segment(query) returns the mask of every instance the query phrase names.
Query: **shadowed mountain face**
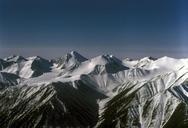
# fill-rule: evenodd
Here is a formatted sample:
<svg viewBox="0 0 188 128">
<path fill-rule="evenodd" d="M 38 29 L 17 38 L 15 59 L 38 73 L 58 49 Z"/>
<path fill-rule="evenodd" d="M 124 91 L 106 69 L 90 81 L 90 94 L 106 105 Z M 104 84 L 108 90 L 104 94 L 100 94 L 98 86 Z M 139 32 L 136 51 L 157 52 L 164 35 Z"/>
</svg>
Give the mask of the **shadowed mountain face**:
<svg viewBox="0 0 188 128">
<path fill-rule="evenodd" d="M 73 87 L 72 83 L 63 83 L 59 82 L 41 86 L 33 86 L 11 87 L 13 88 L 3 90 L 0 95 L 0 123 L 1 127 L 49 127 L 90 127 L 94 126 L 97 122 L 98 118 L 98 108 L 97 99 L 102 99 L 106 97 L 106 96 L 94 90 L 87 85 L 80 81 L 74 81 L 77 86 L 77 90 Z"/>
<path fill-rule="evenodd" d="M 11 62 L 5 61 L 2 59 L 0 59 L 0 70 L 2 70 L 9 66 L 13 64 L 15 62 Z"/>
<path fill-rule="evenodd" d="M 68 127 L 75 128 L 79 127 L 114 128 L 184 128 L 188 127 L 188 59 L 176 59 L 167 57 L 163 57 L 158 59 L 154 59 L 150 57 L 146 57 L 139 60 L 135 60 L 127 59 L 122 61 L 111 55 L 103 55 L 88 59 L 74 51 L 57 60 L 49 61 L 38 56 L 26 58 L 19 56 L 12 56 L 4 59 L 0 59 L 0 124 L 1 128 L 28 128 L 57 127 L 64 128 Z"/>
<path fill-rule="evenodd" d="M 17 79 L 18 81 L 20 77 L 14 74 L 4 72 L 0 72 L 0 89 L 3 89 L 7 87 L 17 85 L 18 83 Z"/>
</svg>

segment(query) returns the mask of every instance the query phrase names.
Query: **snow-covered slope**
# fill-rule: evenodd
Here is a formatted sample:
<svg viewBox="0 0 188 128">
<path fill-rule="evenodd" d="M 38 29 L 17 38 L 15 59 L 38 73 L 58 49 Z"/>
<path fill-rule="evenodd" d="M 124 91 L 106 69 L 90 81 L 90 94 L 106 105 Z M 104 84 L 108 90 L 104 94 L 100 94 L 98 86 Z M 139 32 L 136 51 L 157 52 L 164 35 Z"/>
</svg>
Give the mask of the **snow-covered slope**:
<svg viewBox="0 0 188 128">
<path fill-rule="evenodd" d="M 102 56 L 98 56 L 83 62 L 76 68 L 72 71 L 71 72 L 67 72 L 66 75 L 72 76 L 76 75 L 89 74 L 98 74 L 109 73 L 113 73 L 124 70 L 129 69 L 123 65 L 122 62 L 113 56 L 109 55 L 100 55 Z"/>
<path fill-rule="evenodd" d="M 5 127 L 78 127 L 101 127 L 140 128 L 170 128 L 174 127 L 179 128 L 187 127 L 188 121 L 187 113 L 188 95 L 188 59 L 177 59 L 168 57 L 164 57 L 156 59 L 151 57 L 146 57 L 138 60 L 126 59 L 122 61 L 111 55 L 102 55 L 89 59 L 86 58 L 78 53 L 73 51 L 58 59 L 50 61 L 37 56 L 25 58 L 20 56 L 12 56 L 4 59 L 0 59 L 0 81 L 1 85 L 0 96 L 0 126 Z"/>
<path fill-rule="evenodd" d="M 7 67 L 2 71 L 6 72 L 11 73 L 21 76 L 20 77 L 26 78 L 35 77 L 39 76 L 45 72 L 49 72 L 50 70 L 51 65 L 52 65 L 49 61 L 38 56 L 34 56 L 36 57 L 30 57 L 26 59 L 19 59 L 18 58 L 21 58 L 19 57 L 15 57 L 14 58 L 14 59 L 10 58 L 12 59 L 7 59 L 8 62 L 10 62 L 10 60 L 15 62 L 15 63 Z M 17 58 L 17 59 L 15 59 L 16 58 Z"/>
<path fill-rule="evenodd" d="M 183 128 L 188 126 L 188 113 L 187 115 L 188 106 L 186 105 L 188 102 L 187 97 L 188 97 L 187 93 L 188 83 L 187 85 L 188 72 L 180 73 L 175 72 L 171 72 L 164 75 L 160 75 L 148 81 L 135 83 L 131 82 L 127 82 L 123 85 L 119 91 L 119 94 L 114 97 L 107 103 L 103 112 L 101 115 L 100 120 L 97 127 L 101 128 L 112 127 L 130 127 L 141 128 L 139 127 L 148 128 L 163 128 L 170 127 Z M 175 118 L 179 118 L 176 121 Z"/>
<path fill-rule="evenodd" d="M 73 68 L 77 66 L 81 63 L 87 60 L 88 59 L 84 57 L 78 53 L 74 51 L 73 51 L 69 53 L 68 53 L 64 56 L 56 60 L 56 62 L 57 66 L 61 69 L 67 69 L 71 70 Z"/>
</svg>

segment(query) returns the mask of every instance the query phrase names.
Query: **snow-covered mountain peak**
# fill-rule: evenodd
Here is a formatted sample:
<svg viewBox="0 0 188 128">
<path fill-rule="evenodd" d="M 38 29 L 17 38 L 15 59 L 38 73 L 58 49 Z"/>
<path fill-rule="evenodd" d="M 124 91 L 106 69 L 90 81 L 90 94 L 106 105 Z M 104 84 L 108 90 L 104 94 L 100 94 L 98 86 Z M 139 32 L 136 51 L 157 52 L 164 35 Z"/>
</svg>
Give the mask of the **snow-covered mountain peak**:
<svg viewBox="0 0 188 128">
<path fill-rule="evenodd" d="M 95 57 L 90 60 L 91 62 L 99 65 L 106 65 L 104 64 L 108 63 L 108 59 L 109 57 L 104 55 L 100 55 L 100 56 Z"/>
<path fill-rule="evenodd" d="M 133 59 L 126 57 L 126 58 L 122 60 L 124 61 L 133 61 Z"/>
<path fill-rule="evenodd" d="M 30 56 L 32 57 L 28 57 L 27 60 L 46 60 L 47 62 L 47 60 L 39 56 Z"/>
<path fill-rule="evenodd" d="M 176 124 L 180 124 L 178 128 L 187 127 L 188 121 L 186 122 L 188 117 L 185 113 L 188 94 L 188 59 L 176 59 L 165 56 L 156 60 L 156 59 L 150 57 L 146 57 L 136 60 L 127 59 L 122 61 L 112 55 L 101 55 L 88 60 L 77 52 L 73 51 L 57 60 L 50 61 L 38 56 L 30 57 L 23 61 L 16 61 L 23 57 L 11 57 L 7 60 L 0 60 L 0 68 L 2 68 L 0 72 L 0 114 L 0 120 L 3 120 L 2 127 L 26 127 L 35 125 L 37 127 L 50 126 L 59 127 L 71 127 L 73 123 L 76 127 L 94 127 L 98 128 L 115 127 L 124 127 L 163 128 L 172 127 Z M 173 123 L 175 119 L 179 119 L 183 120 Z M 98 117 L 100 118 L 97 125 L 96 125 Z M 76 122 L 72 123 L 74 118 Z M 62 120 L 66 122 L 62 124 Z M 92 116 L 94 120 L 91 120 Z"/>
<path fill-rule="evenodd" d="M 72 51 L 69 53 L 67 53 L 67 56 L 71 57 L 80 62 L 82 62 L 87 60 L 89 60 L 77 52 L 76 51 Z"/>
<path fill-rule="evenodd" d="M 113 56 L 107 55 L 102 55 L 95 57 L 89 60 L 83 62 L 76 66 L 77 67 L 73 69 L 75 70 L 71 70 L 71 72 L 66 73 L 71 76 L 77 75 L 88 74 L 96 74 L 107 73 L 111 73 L 121 71 L 128 69 L 127 67 L 123 65 L 122 61 Z"/>
<path fill-rule="evenodd" d="M 88 59 L 84 57 L 80 54 L 75 51 L 71 51 L 73 52 L 68 53 L 64 56 L 60 58 L 56 61 L 57 65 L 57 67 L 59 67 L 61 69 L 70 69 L 76 66 L 77 65 L 78 65 L 83 62 L 87 60 L 88 60 Z"/>
<path fill-rule="evenodd" d="M 123 62 L 114 56 L 112 55 L 101 55 L 96 57 L 95 57 L 90 60 L 93 64 L 94 63 L 98 65 L 104 65 L 108 63 L 113 63 L 114 62 L 121 63 Z"/>
<path fill-rule="evenodd" d="M 171 70 L 177 70 L 182 67 L 187 65 L 188 63 L 187 64 L 186 60 L 181 59 L 177 59 L 165 56 L 163 57 L 162 57 L 153 62 L 151 62 L 148 66 L 147 64 L 146 68 L 153 69 L 155 68 L 162 69 L 164 70 L 165 69 L 173 71 Z"/>
<path fill-rule="evenodd" d="M 5 61 L 12 62 L 16 62 L 27 61 L 27 59 L 26 59 L 22 56 L 17 55 L 13 55 L 11 56 L 10 56 L 4 59 Z"/>
<path fill-rule="evenodd" d="M 44 73 L 45 72 L 51 71 L 50 70 L 50 69 L 52 65 L 49 61 L 45 59 L 38 56 L 33 56 L 35 57 L 29 57 L 23 61 L 19 61 L 15 62 L 11 65 L 8 66 L 2 71 L 15 74 L 20 76 L 21 77 L 25 78 L 36 77 Z"/>
<path fill-rule="evenodd" d="M 145 57 L 139 60 L 142 61 L 154 61 L 158 59 L 150 56 L 149 57 Z"/>
</svg>

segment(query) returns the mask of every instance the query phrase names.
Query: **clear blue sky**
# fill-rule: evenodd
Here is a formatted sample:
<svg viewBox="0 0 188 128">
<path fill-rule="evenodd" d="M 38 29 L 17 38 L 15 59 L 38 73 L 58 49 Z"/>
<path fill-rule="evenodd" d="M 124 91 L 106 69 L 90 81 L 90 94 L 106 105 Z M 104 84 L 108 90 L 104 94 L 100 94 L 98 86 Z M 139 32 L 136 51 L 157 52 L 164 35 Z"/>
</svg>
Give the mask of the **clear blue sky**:
<svg viewBox="0 0 188 128">
<path fill-rule="evenodd" d="M 121 57 L 128 57 L 137 58 L 147 56 L 161 57 L 165 55 L 173 57 L 188 57 L 188 4 L 187 0 L 0 0 L 0 57 L 8 56 L 12 54 L 21 54 L 27 56 L 40 55 L 46 57 L 56 57 L 61 56 L 67 52 L 75 50 L 88 57 L 106 53 Z"/>
</svg>

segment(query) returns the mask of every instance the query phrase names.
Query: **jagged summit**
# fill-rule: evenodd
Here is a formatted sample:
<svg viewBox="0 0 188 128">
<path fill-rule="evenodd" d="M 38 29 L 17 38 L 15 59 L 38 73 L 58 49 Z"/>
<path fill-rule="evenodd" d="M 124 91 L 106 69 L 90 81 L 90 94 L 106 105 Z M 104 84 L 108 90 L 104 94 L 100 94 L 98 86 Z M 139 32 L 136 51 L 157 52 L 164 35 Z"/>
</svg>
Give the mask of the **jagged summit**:
<svg viewBox="0 0 188 128">
<path fill-rule="evenodd" d="M 10 56 L 4 59 L 5 61 L 12 62 L 16 62 L 27 61 L 27 59 L 22 56 L 18 55 L 14 55 Z"/>
<path fill-rule="evenodd" d="M 82 62 L 87 60 L 89 60 L 77 52 L 75 51 L 71 51 L 71 52 L 66 54 L 66 59 L 70 59 L 71 58 L 76 60 L 74 61 Z"/>
<path fill-rule="evenodd" d="M 70 51 L 72 52 L 68 53 L 64 56 L 58 59 L 56 62 L 59 68 L 63 69 L 70 68 L 70 69 L 74 67 L 87 60 L 89 60 L 83 56 L 75 51 Z"/>
<path fill-rule="evenodd" d="M 40 75 L 44 73 L 45 72 L 51 71 L 50 70 L 50 68 L 52 65 L 49 61 L 41 57 L 37 56 L 31 57 L 26 58 L 28 59 L 23 58 L 20 56 L 12 56 L 7 59 L 7 62 L 15 62 L 3 69 L 4 72 L 12 73 L 20 76 L 21 77 L 26 78 L 35 77 Z"/>
<path fill-rule="evenodd" d="M 75 51 L 71 51 L 71 52 L 67 54 L 69 54 L 73 55 L 71 56 L 74 57 L 80 61 L 82 62 L 87 60 L 89 60 L 77 52 Z"/>
<path fill-rule="evenodd" d="M 27 60 L 37 60 L 48 61 L 50 61 L 40 56 L 30 56 L 32 57 L 28 57 Z"/>
<path fill-rule="evenodd" d="M 108 63 L 114 63 L 112 62 L 121 63 L 123 62 L 114 56 L 112 55 L 107 55 L 109 54 L 105 55 L 102 55 L 95 57 L 89 60 L 99 65 L 104 65 Z"/>
<path fill-rule="evenodd" d="M 151 60 L 154 61 L 158 59 L 150 56 L 149 57 L 145 57 L 139 60 L 142 61 L 147 60 Z"/>
<path fill-rule="evenodd" d="M 157 60 L 158 58 L 150 56 L 149 55 L 148 59 L 153 60 Z"/>
</svg>

